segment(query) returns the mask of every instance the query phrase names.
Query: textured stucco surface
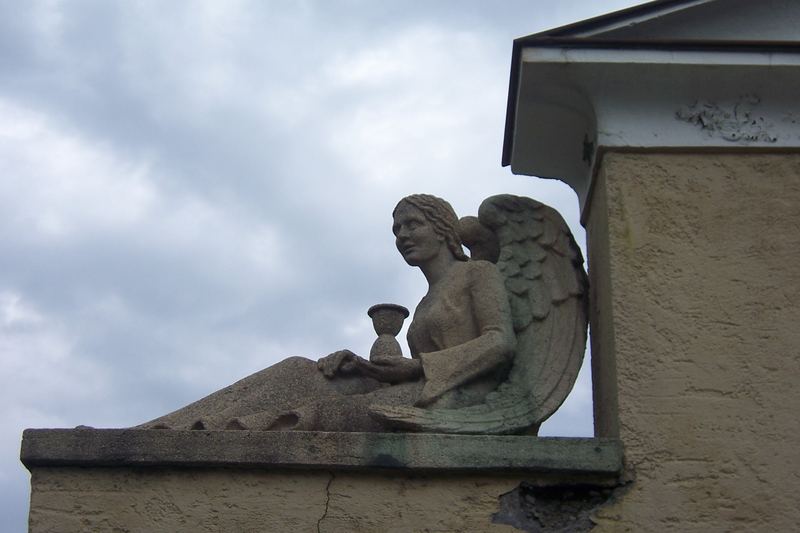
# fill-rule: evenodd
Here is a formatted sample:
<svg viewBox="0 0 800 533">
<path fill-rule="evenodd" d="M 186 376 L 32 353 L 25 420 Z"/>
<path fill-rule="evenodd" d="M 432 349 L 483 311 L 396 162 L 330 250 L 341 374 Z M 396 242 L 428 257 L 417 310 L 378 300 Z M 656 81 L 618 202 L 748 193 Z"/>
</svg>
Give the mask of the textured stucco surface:
<svg viewBox="0 0 800 533">
<path fill-rule="evenodd" d="M 32 473 L 31 531 L 318 531 L 360 531 L 507 531 L 510 523 L 534 531 L 586 531 L 592 512 L 614 495 L 621 466 L 621 450 L 618 442 L 598 439 L 559 439 L 524 436 L 476 436 L 420 434 L 215 431 L 164 431 L 133 429 L 104 430 L 84 429 L 25 430 L 21 458 Z"/>
<path fill-rule="evenodd" d="M 800 521 L 797 495 L 800 490 L 800 415 L 800 327 L 800 154 L 659 154 L 607 153 L 601 166 L 587 222 L 593 294 L 603 297 L 594 301 L 595 354 L 604 368 L 604 390 L 618 393 L 617 405 L 612 404 L 601 415 L 619 419 L 619 431 L 633 483 L 616 504 L 601 509 L 597 516 L 600 531 L 794 531 Z M 602 424 L 610 437 L 617 429 L 613 421 Z M 607 250 L 596 248 L 606 242 Z"/>
<path fill-rule="evenodd" d="M 232 469 L 166 469 L 49 467 L 33 469 L 30 527 L 31 532 L 125 531 L 136 532 L 272 531 L 325 532 L 403 532 L 520 531 L 510 526 L 491 523 L 492 515 L 498 511 L 498 497 L 517 486 L 521 480 L 515 477 L 462 475 L 438 476 L 332 472 L 285 471 L 281 472 Z"/>
</svg>

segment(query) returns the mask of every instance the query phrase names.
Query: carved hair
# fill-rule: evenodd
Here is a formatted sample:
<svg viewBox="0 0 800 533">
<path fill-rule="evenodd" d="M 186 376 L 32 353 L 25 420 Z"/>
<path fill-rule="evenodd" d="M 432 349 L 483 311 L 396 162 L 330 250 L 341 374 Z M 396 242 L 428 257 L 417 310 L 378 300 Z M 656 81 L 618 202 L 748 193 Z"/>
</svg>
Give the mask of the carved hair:
<svg viewBox="0 0 800 533">
<path fill-rule="evenodd" d="M 445 200 L 432 195 L 424 194 L 414 194 L 405 197 L 399 201 L 393 212 L 393 216 L 402 203 L 407 203 L 420 210 L 426 219 L 432 226 L 436 234 L 444 238 L 448 248 L 458 260 L 465 261 L 469 260 L 462 247 L 462 242 L 458 232 L 459 226 L 459 221 L 455 212 L 450 204 Z"/>
</svg>

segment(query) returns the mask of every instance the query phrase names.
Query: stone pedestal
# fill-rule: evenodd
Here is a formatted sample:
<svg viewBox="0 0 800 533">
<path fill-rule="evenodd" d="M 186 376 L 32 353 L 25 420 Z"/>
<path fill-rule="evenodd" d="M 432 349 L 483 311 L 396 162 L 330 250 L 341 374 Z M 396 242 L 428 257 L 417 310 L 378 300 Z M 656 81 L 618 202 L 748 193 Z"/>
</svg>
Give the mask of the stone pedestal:
<svg viewBox="0 0 800 533">
<path fill-rule="evenodd" d="M 615 440 L 397 434 L 218 431 L 78 430 L 26 430 L 23 441 L 22 460 L 32 473 L 30 532 L 127 531 L 321 531 L 326 532 L 513 531 L 544 521 L 560 527 L 586 528 L 595 509 L 609 501 L 619 484 L 621 449 Z"/>
</svg>

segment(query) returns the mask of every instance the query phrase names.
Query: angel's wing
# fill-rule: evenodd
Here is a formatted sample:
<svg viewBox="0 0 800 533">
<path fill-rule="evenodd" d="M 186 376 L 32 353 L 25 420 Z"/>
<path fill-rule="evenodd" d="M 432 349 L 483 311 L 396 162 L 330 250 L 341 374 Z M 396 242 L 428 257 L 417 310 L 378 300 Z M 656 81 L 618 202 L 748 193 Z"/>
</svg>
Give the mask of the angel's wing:
<svg viewBox="0 0 800 533">
<path fill-rule="evenodd" d="M 479 209 L 479 221 L 496 236 L 500 249 L 497 265 L 504 276 L 510 303 L 517 340 L 516 354 L 507 381 L 487 396 L 484 404 L 453 409 L 376 406 L 372 409 L 373 415 L 395 426 L 419 431 L 455 433 L 507 434 L 537 431 L 539 425 L 559 407 L 571 390 L 580 368 L 586 344 L 587 324 L 587 279 L 580 250 L 563 218 L 553 209 L 533 199 L 508 195 L 497 195 L 484 200 Z"/>
</svg>

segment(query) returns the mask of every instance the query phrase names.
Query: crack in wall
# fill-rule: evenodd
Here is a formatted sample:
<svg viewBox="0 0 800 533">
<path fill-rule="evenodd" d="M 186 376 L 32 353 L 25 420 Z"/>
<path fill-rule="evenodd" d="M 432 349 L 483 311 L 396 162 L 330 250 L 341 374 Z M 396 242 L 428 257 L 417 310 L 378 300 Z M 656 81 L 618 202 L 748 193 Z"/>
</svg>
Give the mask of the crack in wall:
<svg viewBox="0 0 800 533">
<path fill-rule="evenodd" d="M 317 524 L 317 533 L 321 533 L 321 525 L 323 521 L 327 516 L 329 509 L 329 507 L 331 496 L 330 488 L 335 478 L 335 475 L 333 471 L 329 472 L 330 477 L 326 485 L 325 491 L 326 491 L 325 507 L 322 516 L 318 519 Z"/>
</svg>

